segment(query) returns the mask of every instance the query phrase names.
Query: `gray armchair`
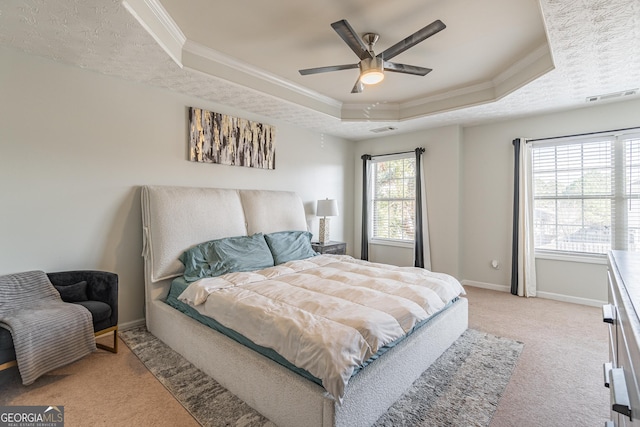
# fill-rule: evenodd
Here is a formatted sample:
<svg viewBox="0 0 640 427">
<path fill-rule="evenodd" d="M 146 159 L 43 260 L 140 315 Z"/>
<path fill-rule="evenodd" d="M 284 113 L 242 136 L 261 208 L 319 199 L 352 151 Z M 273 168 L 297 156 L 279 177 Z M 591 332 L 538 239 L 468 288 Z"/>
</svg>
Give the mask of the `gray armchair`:
<svg viewBox="0 0 640 427">
<path fill-rule="evenodd" d="M 118 277 L 115 273 L 100 271 L 82 270 L 64 272 L 46 273 L 50 281 L 59 292 L 63 301 L 82 305 L 91 312 L 94 332 L 96 337 L 113 332 L 113 347 L 97 343 L 97 347 L 117 354 L 118 304 Z M 0 371 L 16 365 L 15 354 L 11 333 L 6 329 L 0 327 Z"/>
</svg>

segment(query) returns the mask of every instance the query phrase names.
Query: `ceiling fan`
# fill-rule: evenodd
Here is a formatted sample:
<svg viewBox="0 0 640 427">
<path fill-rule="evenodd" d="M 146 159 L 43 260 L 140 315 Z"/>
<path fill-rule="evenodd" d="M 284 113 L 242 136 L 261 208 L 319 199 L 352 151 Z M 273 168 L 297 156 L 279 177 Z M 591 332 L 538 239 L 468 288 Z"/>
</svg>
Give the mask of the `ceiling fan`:
<svg viewBox="0 0 640 427">
<path fill-rule="evenodd" d="M 439 20 L 435 21 L 390 47 L 381 53 L 375 55 L 373 48 L 379 38 L 379 34 L 371 33 L 365 33 L 361 40 L 347 21 L 344 19 L 330 24 L 333 28 L 349 47 L 353 50 L 360 60 L 358 63 L 320 67 L 299 70 L 300 75 L 307 75 L 349 69 L 360 68 L 360 74 L 356 83 L 350 93 L 361 93 L 364 89 L 364 85 L 374 84 L 378 83 L 384 79 L 384 70 L 389 71 L 424 76 L 433 70 L 428 68 L 391 62 L 389 60 L 401 53 L 421 42 L 446 28 L 445 24 Z"/>
</svg>

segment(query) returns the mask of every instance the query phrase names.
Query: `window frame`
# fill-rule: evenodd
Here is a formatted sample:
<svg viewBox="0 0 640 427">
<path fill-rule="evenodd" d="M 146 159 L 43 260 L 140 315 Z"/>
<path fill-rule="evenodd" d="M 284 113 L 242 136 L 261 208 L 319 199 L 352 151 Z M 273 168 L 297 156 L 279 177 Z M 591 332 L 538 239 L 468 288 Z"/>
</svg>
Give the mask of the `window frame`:
<svg viewBox="0 0 640 427">
<path fill-rule="evenodd" d="M 375 172 L 376 164 L 395 160 L 406 159 L 414 162 L 414 172 L 416 158 L 413 152 L 376 156 L 369 161 L 369 176 L 368 201 L 370 215 L 368 227 L 370 231 L 370 238 L 369 240 L 371 244 L 406 248 L 413 248 L 415 245 L 415 223 L 414 226 L 414 232 L 411 239 L 398 239 L 379 237 L 375 236 L 375 228 L 374 224 L 375 218 L 375 209 L 374 209 L 376 198 L 375 199 L 376 174 Z M 414 195 L 412 199 L 414 204 L 415 209 L 416 197 L 415 190 L 417 177 L 414 173 L 413 179 Z M 393 199 L 399 201 L 405 201 L 411 199 L 405 198 Z"/>
<path fill-rule="evenodd" d="M 586 252 L 558 249 L 534 247 L 536 258 L 567 261 L 602 264 L 606 263 L 606 254 L 609 250 L 626 249 L 628 241 L 621 244 L 620 236 L 628 236 L 631 228 L 639 228 L 630 225 L 626 215 L 620 213 L 626 211 L 629 200 L 640 199 L 640 192 L 632 193 L 626 184 L 627 170 L 631 168 L 640 169 L 640 159 L 629 159 L 626 153 L 628 141 L 634 141 L 636 145 L 640 143 L 640 133 L 636 132 L 606 132 L 588 135 L 537 140 L 531 141 L 532 147 L 530 175 L 532 184 L 531 192 L 532 212 L 535 212 L 536 200 L 588 200 L 593 197 L 582 193 L 580 198 L 574 195 L 567 197 L 536 197 L 535 190 L 534 151 L 538 149 L 566 145 L 575 145 L 596 142 L 608 142 L 611 155 L 610 178 L 611 182 L 609 194 L 601 199 L 610 200 L 609 214 L 610 218 L 610 248 L 603 253 L 597 252 Z M 582 164 L 580 170 L 582 178 L 584 176 L 584 171 L 589 169 Z M 559 219 L 555 217 L 556 227 Z M 640 246 L 635 250 L 640 252 Z M 534 236 L 537 228 L 533 229 Z M 555 172 L 562 171 L 555 168 Z M 582 161 L 585 155 L 581 154 Z"/>
</svg>

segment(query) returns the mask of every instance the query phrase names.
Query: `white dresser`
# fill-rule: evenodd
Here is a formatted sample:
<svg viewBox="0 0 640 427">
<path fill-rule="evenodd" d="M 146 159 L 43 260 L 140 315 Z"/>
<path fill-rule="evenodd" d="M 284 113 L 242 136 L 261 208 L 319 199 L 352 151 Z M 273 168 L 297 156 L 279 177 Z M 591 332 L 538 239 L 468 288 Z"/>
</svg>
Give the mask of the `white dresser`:
<svg viewBox="0 0 640 427">
<path fill-rule="evenodd" d="M 610 388 L 611 398 L 611 421 L 607 422 L 607 426 L 640 426 L 640 346 L 640 253 L 621 251 L 610 251 L 609 256 L 609 304 L 603 307 L 603 317 L 609 328 L 610 342 L 610 361 L 604 364 L 604 376 L 605 386 Z"/>
</svg>

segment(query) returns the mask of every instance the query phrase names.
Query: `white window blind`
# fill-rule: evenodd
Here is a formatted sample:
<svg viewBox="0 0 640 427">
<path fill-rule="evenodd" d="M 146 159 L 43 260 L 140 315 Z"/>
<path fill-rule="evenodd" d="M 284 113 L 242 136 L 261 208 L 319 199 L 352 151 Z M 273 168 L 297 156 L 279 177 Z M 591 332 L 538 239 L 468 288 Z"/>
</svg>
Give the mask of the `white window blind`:
<svg viewBox="0 0 640 427">
<path fill-rule="evenodd" d="M 372 239 L 413 242 L 415 237 L 415 182 L 416 178 L 415 157 L 412 153 L 406 154 L 373 158 L 371 162 L 372 172 L 372 222 L 373 228 Z"/>
<path fill-rule="evenodd" d="M 636 251 L 640 249 L 638 244 L 640 225 L 640 136 L 629 135 L 600 135 L 593 137 L 542 141 L 534 142 L 532 148 L 532 171 L 534 210 L 534 233 L 536 250 L 568 253 L 605 254 L 608 250 L 617 249 Z"/>
</svg>

